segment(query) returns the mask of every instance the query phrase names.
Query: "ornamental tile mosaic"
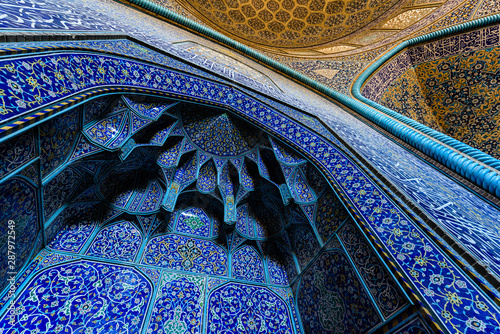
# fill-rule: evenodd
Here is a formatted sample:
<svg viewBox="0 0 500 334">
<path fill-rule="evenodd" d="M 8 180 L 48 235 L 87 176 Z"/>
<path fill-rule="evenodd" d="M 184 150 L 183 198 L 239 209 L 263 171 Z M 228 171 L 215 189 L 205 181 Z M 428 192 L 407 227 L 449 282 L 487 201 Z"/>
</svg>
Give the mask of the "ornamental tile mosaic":
<svg viewBox="0 0 500 334">
<path fill-rule="evenodd" d="M 141 263 L 144 264 L 182 271 L 200 273 L 222 276 L 227 275 L 227 256 L 223 248 L 211 241 L 191 238 L 172 234 L 160 236 L 151 239 L 147 245 Z"/>
<path fill-rule="evenodd" d="M 393 206 L 384 193 L 373 192 L 373 184 L 362 176 L 358 175 L 359 170 L 356 169 L 341 151 L 337 151 L 335 147 L 327 147 L 322 138 L 316 137 L 316 133 L 311 132 L 295 123 L 291 120 L 275 113 L 266 107 L 264 107 L 256 100 L 246 97 L 235 90 L 228 89 L 223 86 L 218 86 L 212 82 L 209 87 L 213 92 L 204 102 L 217 101 L 226 103 L 240 113 L 239 116 L 246 116 L 254 121 L 267 131 L 275 135 L 279 133 L 281 139 L 292 138 L 297 133 L 309 140 L 294 140 L 296 148 L 300 148 L 302 153 L 308 153 L 307 158 L 313 161 L 327 170 L 326 175 L 332 177 L 338 181 L 337 185 L 350 203 L 356 208 L 357 212 L 363 212 L 363 217 L 359 219 L 368 225 L 364 226 L 371 231 L 384 242 L 389 239 L 383 237 L 391 233 L 391 229 L 382 230 L 377 228 L 382 226 L 387 227 L 390 225 L 398 224 L 402 219 L 396 220 L 395 214 L 403 216 L 397 207 Z M 450 195 L 443 196 L 443 191 L 433 192 L 434 188 L 431 187 L 424 192 L 418 189 L 422 189 L 422 184 L 429 185 L 439 179 L 438 184 L 443 185 L 443 189 L 452 190 L 454 198 L 456 198 L 455 203 L 461 204 L 467 202 L 471 205 L 465 208 L 458 208 L 466 212 L 472 204 L 478 204 L 479 210 L 485 210 L 494 215 L 494 210 L 488 211 L 490 209 L 484 206 L 480 200 L 462 194 L 466 191 L 457 187 L 450 186 L 450 181 L 443 180 L 424 167 L 413 157 L 404 153 L 393 146 L 393 144 L 382 139 L 375 134 L 368 128 L 361 126 L 358 121 L 350 118 L 344 114 L 339 112 L 338 108 L 329 106 L 327 113 L 319 107 L 316 111 L 316 105 L 305 106 L 304 109 L 310 112 L 314 109 L 315 115 L 325 112 L 324 121 L 342 135 L 346 141 L 354 146 L 358 152 L 366 157 L 371 158 L 375 166 L 391 176 L 393 180 L 397 179 L 398 182 L 405 184 L 417 181 L 403 181 L 412 179 L 412 175 L 421 175 L 428 172 L 433 177 L 425 178 L 420 178 L 417 184 L 413 186 L 403 187 L 405 191 L 419 197 L 419 202 L 429 210 L 436 212 L 434 204 L 430 205 L 429 203 L 436 203 L 440 201 L 445 201 Z M 416 288 L 417 293 L 421 293 L 425 303 L 432 305 L 430 308 L 435 316 L 443 322 L 443 326 L 447 328 L 453 328 L 454 325 L 461 330 L 467 327 L 467 326 L 480 329 L 484 326 L 484 330 L 494 331 L 498 326 L 492 325 L 496 320 L 494 312 L 487 314 L 473 303 L 467 302 L 467 306 L 457 303 L 443 303 L 444 297 L 435 298 L 431 301 L 431 297 L 422 293 L 423 289 L 417 285 L 417 279 L 412 279 L 412 272 L 408 275 L 404 274 L 401 278 L 404 281 L 410 278 L 409 284 Z M 141 86 L 135 77 L 134 70 L 136 70 L 142 74 L 148 72 L 140 72 L 141 70 L 134 62 L 128 61 L 129 67 L 126 60 L 120 70 L 127 70 L 131 77 L 129 81 L 119 82 L 124 87 L 127 85 L 134 86 L 134 90 L 138 87 L 147 87 L 149 89 L 160 89 L 178 94 L 192 95 L 190 97 L 199 99 L 203 95 L 197 95 L 195 90 L 189 91 L 183 88 L 187 82 L 191 85 L 188 81 L 192 78 L 188 75 L 183 78 L 179 78 L 179 81 L 184 80 L 179 86 L 174 85 L 162 87 L 153 80 L 149 86 L 145 85 Z M 392 255 L 392 261 L 405 271 L 411 265 L 410 256 L 404 259 L 396 256 L 397 251 L 401 250 L 404 244 L 397 243 L 390 245 L 384 248 L 389 254 L 389 259 Z M 475 300 L 482 302 L 491 310 L 496 309 L 492 304 L 473 288 L 468 288 L 467 293 L 471 294 L 468 301 Z M 446 269 L 456 276 L 461 286 L 470 286 L 470 284 L 457 269 L 451 261 Z M 349 192 L 355 181 L 360 181 L 362 189 L 358 192 Z M 440 256 L 433 254 L 438 252 L 431 243 L 427 244 L 423 243 L 424 247 L 431 247 L 433 251 L 429 251 L 429 256 Z M 93 74 L 99 73 L 92 68 L 93 65 L 85 62 L 81 66 L 82 71 L 85 71 L 87 64 L 91 69 Z M 455 290 L 461 299 L 464 295 L 465 288 L 460 288 Z M 75 92 L 79 89 L 85 89 L 83 86 L 75 90 L 71 84 L 68 84 L 67 89 Z M 312 142 L 323 151 L 316 151 L 311 148 L 310 143 Z M 47 22 L 45 27 L 50 27 L 51 23 L 55 26 L 61 22 L 56 19 L 53 23 Z M 157 70 L 144 64 L 139 64 L 145 68 L 151 69 L 150 73 L 154 73 Z M 454 318 L 449 319 L 449 314 L 440 312 L 444 309 L 453 314 Z M 421 271 L 421 275 L 418 279 L 422 278 L 423 273 L 428 274 L 432 267 L 427 267 L 428 272 Z M 104 63 L 114 57 L 103 56 Z M 429 196 L 435 194 L 436 201 L 429 200 Z M 415 226 L 413 221 L 406 221 L 413 229 Z M 493 249 L 490 247 L 488 254 L 495 254 Z M 454 204 L 444 208 L 452 207 L 455 211 L 457 205 Z M 419 234 L 420 237 L 427 242 L 426 236 Z M 41 6 L 48 6 L 36 4 L 33 11 Z M 374 203 L 368 203 L 368 199 L 375 199 Z M 163 82 L 168 83 L 167 77 L 163 77 Z M 75 60 L 72 64 L 74 64 L 75 68 L 79 66 Z M 392 220 L 391 222 L 385 219 L 388 215 Z M 96 18 L 102 18 L 101 14 L 97 14 Z M 183 254 L 188 254 L 186 257 L 190 258 L 189 251 Z M 422 249 L 419 244 L 415 244 L 417 248 Z M 44 78 L 40 78 L 37 82 L 42 82 Z M 337 164 L 342 164 L 338 168 L 334 167 Z M 327 152 L 320 155 L 316 152 Z M 192 253 L 196 255 L 196 251 L 192 249 Z M 67 8 L 64 3 L 61 8 Z M 71 15 L 81 15 L 73 12 Z M 86 19 L 81 24 L 86 25 Z M 437 291 L 436 287 L 428 285 Z M 463 311 L 465 306 L 469 308 L 464 310 L 471 312 Z M 118 75 L 114 79 L 121 79 Z M 115 46 L 120 44 L 109 43 Z M 50 79 L 55 83 L 55 78 Z M 485 246 L 478 243 L 479 247 Z M 454 282 L 449 286 L 454 287 Z M 136 50 L 143 51 L 145 48 Z M 36 107 L 41 105 L 32 104 Z M 198 82 L 201 88 L 202 83 Z M 112 84 L 109 80 L 108 85 Z M 473 212 L 482 212 L 480 211 L 470 211 Z M 240 98 L 242 103 L 238 102 Z M 432 268 L 433 271 L 437 266 Z M 74 73 L 78 73 L 75 69 Z M 248 107 L 244 105 L 248 103 Z M 199 108 L 198 104 L 195 108 Z M 282 130 L 279 126 L 283 126 Z M 404 175 L 405 172 L 410 173 Z M 157 87 L 153 86 L 155 83 Z"/>
<path fill-rule="evenodd" d="M 355 226 L 351 221 L 344 226 L 339 234 L 343 244 L 372 295 L 382 313 L 385 318 L 389 317 L 407 304 L 407 302 L 394 281 L 377 256 Z"/>
<path fill-rule="evenodd" d="M 21 268 L 29 259 L 30 254 L 34 246 L 39 230 L 39 224 L 37 214 L 38 205 L 37 204 L 35 188 L 27 182 L 21 179 L 13 178 L 0 184 L 0 226 L 0 249 L 3 253 L 0 259 L 0 273 L 1 277 L 8 277 L 7 272 L 18 272 Z M 3 289 L 9 282 L 5 279 L 0 284 L 0 289 Z"/>
<path fill-rule="evenodd" d="M 381 320 L 362 284 L 358 279 L 345 254 L 339 251 L 325 252 L 315 261 L 313 265 L 302 277 L 297 298 L 298 308 L 301 316 L 302 324 L 306 333 L 355 333 L 366 332 L 382 321 Z"/>
<path fill-rule="evenodd" d="M 0 142 L 0 179 L 15 170 L 26 164 L 30 161 L 35 158 L 36 154 L 34 131 L 29 131 L 4 142 Z"/>
<path fill-rule="evenodd" d="M 319 199 L 316 214 L 315 226 L 323 241 L 326 242 L 336 231 L 348 216 L 348 213 L 336 195 L 331 189 L 327 189 Z"/>
<path fill-rule="evenodd" d="M 317 254 L 320 249 L 320 245 L 315 235 L 313 230 L 306 225 L 298 225 L 293 231 L 293 236 L 294 252 L 297 256 L 298 262 L 301 268 L 304 269 L 312 258 Z"/>
<path fill-rule="evenodd" d="M 79 121 L 80 109 L 76 108 L 59 117 L 44 123 L 39 127 L 40 135 L 40 153 L 42 178 L 47 176 L 64 162 L 72 152 L 73 144 L 77 137 L 79 130 Z"/>
<path fill-rule="evenodd" d="M 498 141 L 498 123 L 496 107 L 500 102 L 495 94 L 491 95 L 497 87 L 499 62 L 498 57 L 500 41 L 497 26 L 473 31 L 411 48 L 402 53 L 379 70 L 375 75 L 363 88 L 364 95 L 385 106 L 434 129 L 448 135 L 497 158 L 500 157 Z M 379 87 L 374 86 L 377 81 L 386 81 Z M 408 57 L 404 62 L 402 57 Z"/>
<path fill-rule="evenodd" d="M 44 218 L 46 219 L 50 218 L 55 211 L 66 201 L 68 201 L 70 196 L 76 191 L 81 179 L 81 175 L 75 170 L 71 168 L 66 168 L 55 177 L 43 186 L 44 210 Z"/>
<path fill-rule="evenodd" d="M 177 333 L 201 333 L 202 317 L 205 295 L 205 277 L 184 275 L 169 273 L 163 273 L 154 304 L 148 327 L 147 333 L 156 333 L 160 334 Z"/>
<path fill-rule="evenodd" d="M 201 110 L 195 110 L 200 108 L 194 104 L 183 107 L 181 113 L 185 131 L 187 135 L 193 142 L 197 146 L 206 152 L 221 157 L 233 157 L 245 153 L 255 147 L 260 139 L 256 136 L 259 132 L 226 113 L 221 113 L 206 107 Z"/>
<path fill-rule="evenodd" d="M 264 269 L 263 261 L 253 247 L 245 245 L 234 252 L 231 257 L 232 277 L 237 279 L 256 282 L 263 283 L 265 282 Z"/>
<path fill-rule="evenodd" d="M 200 208 L 194 207 L 181 212 L 178 215 L 176 226 L 176 231 L 194 236 L 206 237 L 210 237 L 211 231 L 211 221 L 207 214 Z"/>
<path fill-rule="evenodd" d="M 144 275 L 135 269 L 128 267 L 83 260 L 47 268 L 36 275 L 17 297 L 15 304 L 14 321 L 10 321 L 7 312 L 0 320 L 0 328 L 7 333 L 18 332 L 31 332 L 44 333 L 97 331 L 110 332 L 131 332 L 138 333 L 142 327 L 154 287 Z"/>
<path fill-rule="evenodd" d="M 287 305 L 277 294 L 264 287 L 233 283 L 228 283 L 211 291 L 208 298 L 208 320 L 207 333 L 236 332 L 246 332 L 248 333 L 257 332 L 293 334 L 293 325 Z"/>
<path fill-rule="evenodd" d="M 294 280 L 297 275 L 297 270 L 293 256 L 291 252 L 285 247 L 281 245 L 276 243 L 269 252 L 267 262 L 270 283 L 281 285 L 289 285 Z"/>
<path fill-rule="evenodd" d="M 104 228 L 96 235 L 92 244 L 85 254 L 101 258 L 132 262 L 134 260 L 141 245 L 142 239 L 141 233 L 134 225 L 127 221 L 124 221 Z"/>
<path fill-rule="evenodd" d="M 77 223 L 72 224 L 64 226 L 63 228 L 52 241 L 48 246 L 50 248 L 54 250 L 59 250 L 76 253 L 79 253 L 95 229 L 96 223 L 92 221 L 82 220 Z"/>
</svg>

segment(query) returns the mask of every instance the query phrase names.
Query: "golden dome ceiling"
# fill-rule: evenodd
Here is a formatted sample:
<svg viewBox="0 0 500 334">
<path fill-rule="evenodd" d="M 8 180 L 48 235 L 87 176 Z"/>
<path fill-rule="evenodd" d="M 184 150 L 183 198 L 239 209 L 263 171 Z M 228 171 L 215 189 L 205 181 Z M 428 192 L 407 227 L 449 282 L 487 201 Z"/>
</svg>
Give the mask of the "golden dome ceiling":
<svg viewBox="0 0 500 334">
<path fill-rule="evenodd" d="M 402 1 L 398 0 L 180 0 L 179 2 L 195 16 L 206 24 L 217 30 L 222 31 L 236 39 L 242 40 L 251 44 L 275 48 L 308 48 L 326 44 L 332 42 L 350 34 L 374 21 Z"/>
</svg>

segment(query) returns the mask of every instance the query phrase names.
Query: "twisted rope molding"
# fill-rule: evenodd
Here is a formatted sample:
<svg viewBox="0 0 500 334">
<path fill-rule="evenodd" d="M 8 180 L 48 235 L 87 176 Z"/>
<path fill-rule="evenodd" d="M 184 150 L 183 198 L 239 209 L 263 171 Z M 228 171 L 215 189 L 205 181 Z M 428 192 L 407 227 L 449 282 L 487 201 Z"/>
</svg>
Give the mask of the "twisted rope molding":
<svg viewBox="0 0 500 334">
<path fill-rule="evenodd" d="M 369 77 L 373 73 L 387 61 L 405 48 L 417 44 L 471 29 L 493 24 L 500 22 L 500 15 L 495 15 L 468 22 L 424 35 L 401 43 L 389 51 L 375 62 L 362 73 L 353 85 L 351 92 L 355 99 L 334 90 L 224 35 L 178 14 L 148 0 L 124 0 L 124 2 L 134 5 L 224 44 L 247 55 L 320 92 L 349 108 L 401 139 L 495 196 L 500 198 L 500 161 L 483 152 L 446 135 L 434 130 L 362 96 L 359 89 Z"/>
</svg>

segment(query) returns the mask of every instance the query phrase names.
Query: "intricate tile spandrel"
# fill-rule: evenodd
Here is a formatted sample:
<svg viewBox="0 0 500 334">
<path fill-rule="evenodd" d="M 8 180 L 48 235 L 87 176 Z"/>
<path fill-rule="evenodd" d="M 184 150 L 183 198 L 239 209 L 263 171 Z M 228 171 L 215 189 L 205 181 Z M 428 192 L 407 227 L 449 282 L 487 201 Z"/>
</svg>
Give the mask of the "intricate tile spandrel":
<svg viewBox="0 0 500 334">
<path fill-rule="evenodd" d="M 294 234 L 294 250 L 301 268 L 304 268 L 309 262 L 318 252 L 320 250 L 320 246 L 312 229 L 304 225 L 295 229 Z"/>
<path fill-rule="evenodd" d="M 231 257 L 232 277 L 243 280 L 263 283 L 265 282 L 263 261 L 253 247 L 245 245 L 234 252 Z"/>
<path fill-rule="evenodd" d="M 329 187 L 320 198 L 318 202 L 315 225 L 323 241 L 326 242 L 336 231 L 342 222 L 348 217 L 348 213 L 334 192 Z"/>
<path fill-rule="evenodd" d="M 39 224 L 37 216 L 37 209 L 36 192 L 35 188 L 25 181 L 21 179 L 14 178 L 0 184 L 0 250 L 3 254 L 0 258 L 0 276 L 8 278 L 7 272 L 18 272 L 29 259 L 30 254 L 35 245 L 36 240 L 39 229 Z M 7 278 L 0 283 L 0 290 L 4 288 L 8 283 Z"/>
<path fill-rule="evenodd" d="M 80 222 L 65 226 L 48 246 L 50 248 L 55 250 L 59 250 L 77 253 L 80 251 L 94 230 L 96 226 L 95 222 L 80 219 Z"/>
<path fill-rule="evenodd" d="M 79 131 L 79 120 L 80 108 L 76 108 L 54 119 L 40 125 L 40 153 L 42 177 L 47 176 L 64 162 L 70 154 Z"/>
<path fill-rule="evenodd" d="M 139 333 L 143 324 L 149 302 L 153 291 L 153 287 L 143 274 L 136 270 L 128 267 L 89 261 L 80 261 L 55 266 L 38 273 L 18 296 L 15 303 L 14 321 L 10 323 L 9 312 L 5 313 L 0 320 L 0 329 L 7 333 L 22 332 L 52 333 L 101 331 L 108 332 Z"/>
<path fill-rule="evenodd" d="M 223 276 L 227 275 L 227 256 L 225 252 L 222 248 L 211 241 L 195 239 L 172 234 L 168 234 L 151 239 L 147 246 L 141 263 L 170 269 L 215 275 Z"/>
<path fill-rule="evenodd" d="M 208 312 L 207 333 L 218 333 L 229 332 L 234 333 L 238 332 L 243 333 L 259 332 L 293 334 L 293 325 L 287 305 L 278 295 L 266 288 L 249 285 L 233 283 L 229 283 L 213 290 L 208 297 Z"/>
<path fill-rule="evenodd" d="M 87 251 L 86 255 L 123 261 L 133 261 L 141 245 L 142 237 L 140 232 L 132 223 L 125 221 L 102 229 L 96 236 L 92 244 Z"/>
<path fill-rule="evenodd" d="M 0 143 L 0 178 L 21 167 L 36 157 L 35 146 L 35 139 L 33 131 L 29 131 L 23 134 L 6 141 Z"/>
<path fill-rule="evenodd" d="M 161 279 L 149 323 L 147 333 L 169 334 L 170 333 L 201 333 L 202 318 L 205 295 L 205 277 L 184 275 L 165 272 Z"/>
<path fill-rule="evenodd" d="M 361 283 L 358 279 L 345 254 L 339 251 L 330 251 L 321 255 L 302 277 L 297 298 L 298 306 L 303 326 L 306 333 L 358 333 L 367 332 L 381 321 L 375 309 Z"/>
<path fill-rule="evenodd" d="M 369 245 L 352 222 L 352 220 L 344 226 L 339 234 L 341 240 L 368 288 L 374 299 L 386 319 L 407 304 L 407 303 L 399 288 Z"/>
</svg>

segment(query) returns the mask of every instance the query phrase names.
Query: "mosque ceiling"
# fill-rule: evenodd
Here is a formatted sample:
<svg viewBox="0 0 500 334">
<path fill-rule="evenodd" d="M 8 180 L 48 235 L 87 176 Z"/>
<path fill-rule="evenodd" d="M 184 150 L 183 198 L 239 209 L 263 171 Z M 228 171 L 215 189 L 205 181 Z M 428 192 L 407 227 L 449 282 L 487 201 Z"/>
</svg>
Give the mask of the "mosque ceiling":
<svg viewBox="0 0 500 334">
<path fill-rule="evenodd" d="M 303 60 L 322 58 L 344 60 L 372 60 L 400 41 L 473 19 L 483 17 L 500 11 L 499 5 L 496 1 L 482 0 L 394 0 L 381 2 L 376 0 L 348 1 L 337 0 L 333 1 L 319 0 L 282 1 L 216 0 L 195 1 L 187 0 L 152 0 L 155 2 L 195 21 L 210 27 L 244 44 L 256 48 L 279 61 L 289 63 Z M 351 59 L 341 59 L 347 57 Z"/>
<path fill-rule="evenodd" d="M 372 23 L 378 19 L 400 7 L 404 0 L 391 0 L 387 1 L 373 0 L 336 0 L 332 1 L 318 0 L 286 0 L 282 1 L 270 0 L 208 0 L 200 1 L 180 0 L 179 2 L 199 19 L 211 27 L 239 40 L 251 45 L 275 48 L 295 48 L 304 49 L 319 46 L 337 40 L 354 32 Z"/>
</svg>

